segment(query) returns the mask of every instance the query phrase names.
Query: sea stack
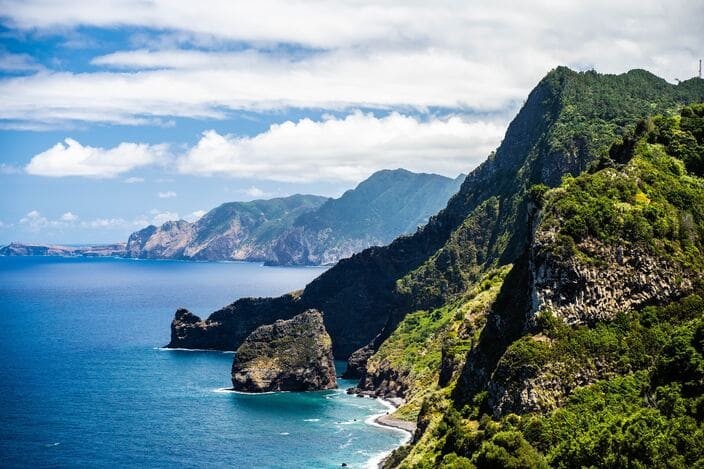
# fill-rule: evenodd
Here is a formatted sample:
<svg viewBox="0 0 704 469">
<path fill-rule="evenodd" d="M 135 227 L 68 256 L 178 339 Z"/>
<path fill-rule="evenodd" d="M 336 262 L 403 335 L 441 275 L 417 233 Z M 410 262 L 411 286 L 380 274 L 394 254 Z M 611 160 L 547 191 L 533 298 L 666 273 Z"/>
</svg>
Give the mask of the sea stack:
<svg viewBox="0 0 704 469">
<path fill-rule="evenodd" d="M 277 391 L 310 391 L 336 388 L 336 381 L 331 339 L 324 326 L 322 312 L 311 309 L 288 320 L 279 320 L 272 324 L 261 326 L 252 332 L 237 350 L 232 367 L 232 381 L 234 390 L 254 393 Z"/>
</svg>

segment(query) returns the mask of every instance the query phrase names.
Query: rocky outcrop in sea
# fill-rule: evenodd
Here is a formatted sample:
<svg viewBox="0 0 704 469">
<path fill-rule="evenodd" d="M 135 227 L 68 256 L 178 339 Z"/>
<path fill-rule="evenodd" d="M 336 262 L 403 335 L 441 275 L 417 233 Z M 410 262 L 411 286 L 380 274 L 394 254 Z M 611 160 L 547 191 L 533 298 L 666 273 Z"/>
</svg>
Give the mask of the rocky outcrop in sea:
<svg viewBox="0 0 704 469">
<path fill-rule="evenodd" d="M 232 381 L 234 390 L 248 392 L 294 391 L 312 391 L 336 388 L 336 378 L 332 350 L 332 341 L 324 326 L 322 313 L 316 310 L 309 310 L 288 320 L 279 320 L 272 324 L 261 326 L 249 335 L 237 350 L 232 367 Z"/>
</svg>

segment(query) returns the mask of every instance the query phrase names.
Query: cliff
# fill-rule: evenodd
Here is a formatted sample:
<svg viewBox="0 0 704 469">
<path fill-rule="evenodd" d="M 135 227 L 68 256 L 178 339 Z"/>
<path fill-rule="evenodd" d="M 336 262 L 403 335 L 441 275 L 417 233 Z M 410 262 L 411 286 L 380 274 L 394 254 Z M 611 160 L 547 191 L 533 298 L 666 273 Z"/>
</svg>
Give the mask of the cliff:
<svg viewBox="0 0 704 469">
<path fill-rule="evenodd" d="M 386 245 L 400 235 L 414 232 L 428 221 L 429 217 L 444 207 L 451 196 L 457 192 L 466 175 L 461 175 L 454 179 L 433 174 L 415 173 L 401 169 L 376 172 L 352 190 L 346 191 L 340 198 L 327 200 L 319 209 L 300 215 L 294 222 L 292 228 L 274 244 L 268 263 L 274 265 L 307 264 L 332 264 L 374 245 Z"/>
<path fill-rule="evenodd" d="M 609 154 L 612 143 L 653 111 L 666 112 L 692 101 L 704 100 L 704 87 L 697 81 L 672 85 L 642 70 L 637 70 L 621 75 L 602 75 L 592 72 L 579 73 L 560 67 L 547 75 L 530 94 L 525 104 L 509 126 L 502 144 L 485 162 L 468 175 L 457 194 L 451 198 L 446 207 L 413 235 L 399 237 L 386 247 L 373 247 L 340 262 L 311 283 L 299 295 L 270 300 L 240 300 L 212 314 L 191 334 L 173 335 L 169 346 L 176 347 L 205 343 L 216 349 L 234 350 L 246 334 L 244 330 L 270 321 L 274 309 L 285 319 L 309 308 L 324 309 L 326 326 L 332 338 L 335 356 L 347 357 L 366 345 L 375 351 L 408 313 L 421 310 L 428 311 L 459 300 L 491 269 L 525 260 L 527 270 L 526 247 L 531 234 L 528 226 L 532 189 L 538 183 L 552 188 L 560 184 L 563 176 L 576 176 Z M 272 301 L 276 301 L 279 307 L 271 308 Z"/>
<path fill-rule="evenodd" d="M 337 199 L 303 195 L 248 202 L 236 202 L 224 204 L 209 212 L 194 224 L 183 221 L 167 222 L 160 227 L 150 226 L 132 234 L 128 240 L 127 257 L 146 258 L 201 260 L 236 260 L 265 262 L 270 265 L 311 265 L 332 264 L 374 245 L 384 245 L 400 235 L 413 232 L 433 214 L 445 205 L 450 196 L 457 191 L 464 176 L 452 179 L 437 175 L 417 173 L 399 169 L 379 171 Z"/>
<path fill-rule="evenodd" d="M 701 464 L 704 445 L 689 442 L 690 435 L 704 432 L 704 425 L 696 404 L 704 391 L 704 343 L 704 280 L 704 173 L 700 164 L 704 159 L 704 105 L 694 105 L 670 115 L 645 119 L 615 142 L 610 151 L 581 176 L 565 178 L 556 190 L 541 186 L 531 188 L 526 249 L 504 277 L 475 340 L 465 348 L 460 369 L 440 380 L 445 361 L 434 367 L 435 376 L 430 384 L 406 388 L 408 403 L 396 413 L 417 420 L 418 428 L 413 445 L 397 451 L 387 462 L 387 467 L 506 467 L 603 467 L 637 465 L 660 467 L 676 461 L 684 467 Z M 373 374 L 387 342 L 368 361 L 367 376 Z M 394 354 L 413 357 L 417 348 L 404 343 Z M 389 340 L 405 329 L 414 315 L 406 316 Z M 445 351 L 427 340 L 425 355 Z M 385 372 L 391 374 L 402 368 L 397 363 Z M 414 320 L 428 320 L 434 313 L 429 312 Z M 677 402 L 680 410 L 673 413 L 672 403 Z"/>
<path fill-rule="evenodd" d="M 265 261 L 275 240 L 286 231 L 297 217 L 306 212 L 317 208 L 327 200 L 323 197 L 310 195 L 294 195 L 289 197 L 243 202 L 234 202 L 223 204 L 209 212 L 193 224 L 183 220 L 168 222 L 159 227 L 150 226 L 132 234 L 127 243 L 128 257 L 161 259 Z"/>
<path fill-rule="evenodd" d="M 331 340 L 324 327 L 322 314 L 315 310 L 309 310 L 288 320 L 279 320 L 270 325 L 261 326 L 249 335 L 237 350 L 232 367 L 232 377 L 233 389 L 248 392 L 291 391 L 310 391 L 336 388 L 336 381 Z"/>
</svg>

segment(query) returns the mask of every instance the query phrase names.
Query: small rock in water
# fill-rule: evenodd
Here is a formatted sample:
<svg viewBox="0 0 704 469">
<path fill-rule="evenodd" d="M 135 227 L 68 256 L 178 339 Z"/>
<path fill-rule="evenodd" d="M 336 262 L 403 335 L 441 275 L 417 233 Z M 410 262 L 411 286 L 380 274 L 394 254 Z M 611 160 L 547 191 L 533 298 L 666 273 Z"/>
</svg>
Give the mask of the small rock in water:
<svg viewBox="0 0 704 469">
<path fill-rule="evenodd" d="M 309 310 L 288 320 L 279 320 L 270 325 L 261 326 L 251 333 L 238 349 L 232 365 L 232 382 L 234 390 L 250 392 L 291 391 L 309 391 L 336 388 L 336 382 L 331 340 L 324 326 L 323 315 L 316 310 Z"/>
</svg>

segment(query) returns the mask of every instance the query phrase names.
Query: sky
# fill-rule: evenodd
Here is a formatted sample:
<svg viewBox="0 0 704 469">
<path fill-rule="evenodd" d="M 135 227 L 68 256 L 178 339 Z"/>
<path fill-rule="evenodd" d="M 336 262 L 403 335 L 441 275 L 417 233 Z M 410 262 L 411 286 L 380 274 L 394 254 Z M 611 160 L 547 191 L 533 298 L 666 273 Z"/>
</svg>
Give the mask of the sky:
<svg viewBox="0 0 704 469">
<path fill-rule="evenodd" d="M 377 170 L 398 168 L 456 176 L 474 169 L 498 145 L 509 122 L 536 83 L 557 65 L 615 74 L 642 67 L 671 82 L 695 76 L 704 48 L 704 3 L 700 0 L 474 1 L 259 0 L 255 2 L 212 0 L 0 0 L 0 245 L 13 241 L 74 244 L 124 241 L 133 230 L 174 219 L 194 220 L 221 203 L 306 193 L 338 196 Z"/>
</svg>

